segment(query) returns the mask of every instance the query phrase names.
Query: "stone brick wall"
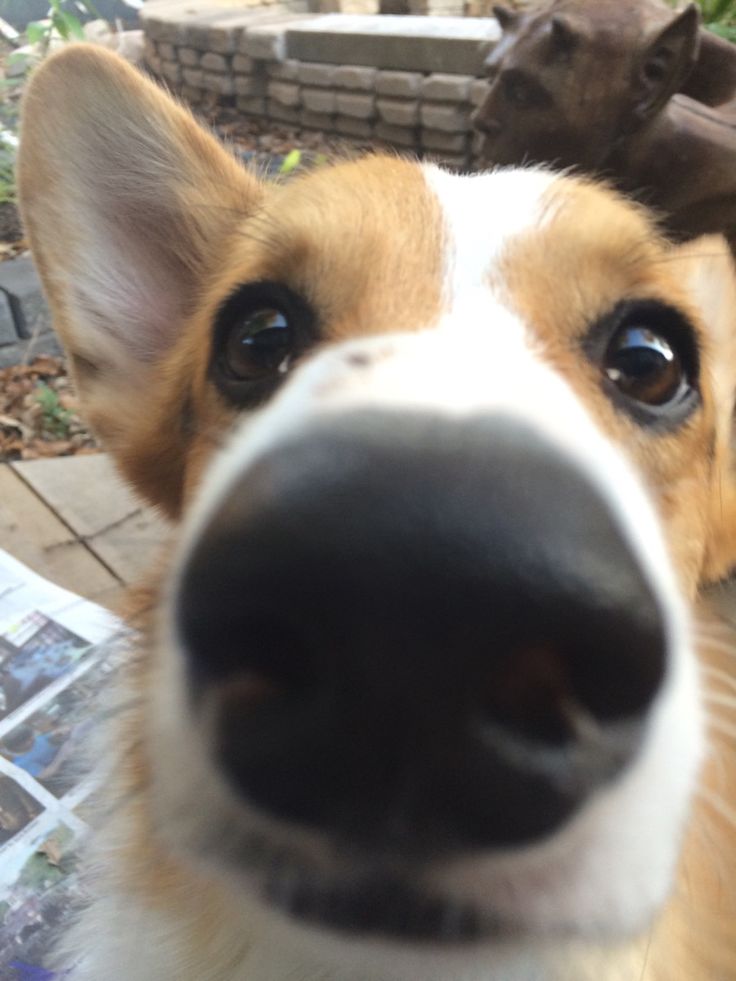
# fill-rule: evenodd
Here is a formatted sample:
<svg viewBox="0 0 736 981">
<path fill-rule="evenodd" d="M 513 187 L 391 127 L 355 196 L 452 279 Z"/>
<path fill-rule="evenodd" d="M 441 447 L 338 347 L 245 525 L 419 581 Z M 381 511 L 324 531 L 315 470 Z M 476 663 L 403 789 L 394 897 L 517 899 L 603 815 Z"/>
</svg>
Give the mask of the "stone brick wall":
<svg viewBox="0 0 736 981">
<path fill-rule="evenodd" d="M 494 19 L 476 19 L 304 14 L 293 8 L 281 5 L 209 16 L 190 2 L 176 18 L 169 2 L 157 17 L 154 3 L 143 12 L 146 41 L 146 66 L 194 105 L 218 102 L 234 105 L 241 113 L 357 141 L 383 144 L 422 156 L 435 158 L 456 169 L 471 169 L 476 162 L 477 149 L 469 117 L 486 93 L 486 83 L 480 76 L 483 56 L 482 43 L 498 38 L 498 25 Z"/>
</svg>

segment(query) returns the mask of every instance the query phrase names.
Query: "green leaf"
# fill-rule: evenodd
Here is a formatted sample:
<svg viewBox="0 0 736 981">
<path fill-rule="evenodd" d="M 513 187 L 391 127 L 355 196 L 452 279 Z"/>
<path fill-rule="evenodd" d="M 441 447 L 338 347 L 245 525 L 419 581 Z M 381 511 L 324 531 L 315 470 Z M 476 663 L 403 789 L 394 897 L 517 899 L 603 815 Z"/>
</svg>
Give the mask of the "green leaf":
<svg viewBox="0 0 736 981">
<path fill-rule="evenodd" d="M 36 393 L 36 398 L 44 413 L 53 413 L 59 406 L 59 399 L 57 393 L 47 385 L 42 383 L 37 386 Z"/>
<path fill-rule="evenodd" d="M 709 30 L 729 41 L 736 43 L 736 25 L 729 26 L 725 25 L 708 25 Z"/>
<path fill-rule="evenodd" d="M 75 16 L 63 10 L 57 8 L 52 11 L 51 20 L 53 27 L 64 40 L 69 40 L 73 38 L 80 40 L 84 40 L 84 33 L 80 22 Z"/>
<path fill-rule="evenodd" d="M 56 9 L 51 12 L 51 20 L 52 28 L 64 39 L 68 39 L 69 35 L 68 28 L 60 10 Z"/>
<path fill-rule="evenodd" d="M 283 175 L 287 175 L 297 169 L 301 163 L 302 159 L 302 151 L 298 149 L 294 149 L 287 154 L 282 163 L 279 169 L 279 173 Z"/>
<path fill-rule="evenodd" d="M 83 28 L 78 18 L 67 12 L 61 10 L 61 14 L 67 26 L 68 36 L 81 40 L 85 39 Z"/>
<path fill-rule="evenodd" d="M 50 28 L 48 24 L 40 21 L 28 23 L 25 33 L 27 41 L 31 44 L 35 44 L 44 42 L 48 36 Z"/>
</svg>

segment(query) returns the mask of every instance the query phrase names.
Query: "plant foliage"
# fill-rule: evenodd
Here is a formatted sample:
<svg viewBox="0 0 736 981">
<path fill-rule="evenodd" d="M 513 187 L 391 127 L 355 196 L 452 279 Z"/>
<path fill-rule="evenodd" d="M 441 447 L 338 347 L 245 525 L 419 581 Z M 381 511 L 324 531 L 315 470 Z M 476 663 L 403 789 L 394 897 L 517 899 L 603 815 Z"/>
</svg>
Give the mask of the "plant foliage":
<svg viewBox="0 0 736 981">
<path fill-rule="evenodd" d="M 696 4 L 700 7 L 705 27 L 730 41 L 736 43 L 736 0 L 696 0 Z"/>
<path fill-rule="evenodd" d="M 79 15 L 100 17 L 92 0 L 49 0 L 49 7 L 46 19 L 29 23 L 26 29 L 26 37 L 28 42 L 32 44 L 38 44 L 43 48 L 47 47 L 54 36 L 58 36 L 64 40 L 84 40 L 84 34 Z"/>
</svg>

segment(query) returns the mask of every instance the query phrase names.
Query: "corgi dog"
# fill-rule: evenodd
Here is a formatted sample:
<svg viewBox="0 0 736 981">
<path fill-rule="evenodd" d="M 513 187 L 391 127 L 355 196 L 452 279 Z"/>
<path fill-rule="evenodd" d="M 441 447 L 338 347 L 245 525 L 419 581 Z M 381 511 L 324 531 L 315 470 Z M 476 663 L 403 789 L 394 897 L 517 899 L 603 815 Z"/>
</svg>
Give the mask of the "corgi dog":
<svg viewBox="0 0 736 981">
<path fill-rule="evenodd" d="M 736 563 L 736 484 L 732 425 L 736 379 L 736 291 L 731 257 L 720 238 L 676 246 L 663 241 L 648 213 L 599 184 L 537 168 L 459 176 L 431 164 L 381 154 L 318 168 L 285 183 L 263 182 L 245 169 L 174 100 L 110 52 L 79 44 L 51 57 L 37 70 L 25 97 L 19 169 L 21 205 L 30 243 L 89 420 L 131 485 L 171 520 L 171 542 L 137 595 L 139 639 L 124 682 L 131 695 L 113 726 L 115 785 L 90 854 L 94 898 L 57 955 L 75 981 L 715 981 L 735 978 L 733 788 L 726 712 L 733 699 L 726 638 L 703 619 L 701 593 Z"/>
</svg>

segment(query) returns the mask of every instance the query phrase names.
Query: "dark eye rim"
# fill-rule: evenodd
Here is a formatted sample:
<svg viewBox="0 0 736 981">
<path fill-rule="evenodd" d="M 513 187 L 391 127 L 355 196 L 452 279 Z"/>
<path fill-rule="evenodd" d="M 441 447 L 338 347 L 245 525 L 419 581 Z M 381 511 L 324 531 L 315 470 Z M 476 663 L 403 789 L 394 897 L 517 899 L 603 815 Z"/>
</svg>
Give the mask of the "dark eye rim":
<svg viewBox="0 0 736 981">
<path fill-rule="evenodd" d="M 263 378 L 250 380 L 235 377 L 229 369 L 225 358 L 226 342 L 230 331 L 249 315 L 263 309 L 276 309 L 285 317 L 292 333 L 292 358 L 297 359 L 316 340 L 316 318 L 310 305 L 304 298 L 283 283 L 269 280 L 261 280 L 240 285 L 223 301 L 216 313 L 213 325 L 209 376 L 224 397 L 238 408 L 255 407 L 267 400 L 280 385 L 286 376 L 274 374 Z"/>
<path fill-rule="evenodd" d="M 583 347 L 587 356 L 600 371 L 603 390 L 614 405 L 632 418 L 642 427 L 658 433 L 671 431 L 681 426 L 701 406 L 700 377 L 700 353 L 695 330 L 683 312 L 655 298 L 623 300 L 591 327 L 583 341 Z M 606 355 L 615 336 L 623 329 L 646 326 L 662 337 L 676 350 L 689 385 L 681 396 L 661 405 L 648 405 L 625 394 L 606 376 L 604 369 Z"/>
</svg>

